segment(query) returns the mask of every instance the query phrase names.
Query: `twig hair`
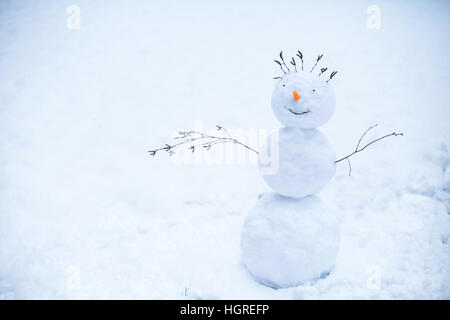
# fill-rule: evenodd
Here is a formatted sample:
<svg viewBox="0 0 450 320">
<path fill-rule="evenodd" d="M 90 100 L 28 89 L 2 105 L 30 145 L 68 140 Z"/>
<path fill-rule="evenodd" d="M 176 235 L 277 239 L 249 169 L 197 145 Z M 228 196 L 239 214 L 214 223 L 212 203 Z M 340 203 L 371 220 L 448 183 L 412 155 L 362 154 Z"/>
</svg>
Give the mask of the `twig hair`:
<svg viewBox="0 0 450 320">
<path fill-rule="evenodd" d="M 317 65 L 319 61 L 320 61 L 323 56 L 323 54 L 320 54 L 317 58 L 316 62 L 315 63 L 310 72 L 312 72 Z"/>
<path fill-rule="evenodd" d="M 297 63 L 295 57 L 295 56 L 299 58 L 301 62 L 301 70 L 304 71 L 304 64 L 303 55 L 302 53 L 299 49 L 293 58 L 292 56 L 290 61 L 289 59 L 289 63 L 294 67 L 294 71 L 298 73 Z M 280 60 L 274 60 L 275 63 L 279 66 L 283 73 L 284 74 L 290 73 L 291 71 L 285 61 L 283 56 L 283 52 L 282 50 L 279 54 L 279 56 Z M 323 56 L 323 54 L 319 54 L 310 72 L 313 72 L 316 67 Z M 325 68 L 321 68 L 319 74 L 316 76 L 320 77 L 323 74 L 328 70 L 328 67 L 323 67 Z M 328 83 L 337 73 L 337 71 L 333 71 L 330 75 L 329 79 L 326 82 Z M 273 79 L 280 79 L 283 77 L 276 76 L 278 77 L 273 77 Z"/>
</svg>

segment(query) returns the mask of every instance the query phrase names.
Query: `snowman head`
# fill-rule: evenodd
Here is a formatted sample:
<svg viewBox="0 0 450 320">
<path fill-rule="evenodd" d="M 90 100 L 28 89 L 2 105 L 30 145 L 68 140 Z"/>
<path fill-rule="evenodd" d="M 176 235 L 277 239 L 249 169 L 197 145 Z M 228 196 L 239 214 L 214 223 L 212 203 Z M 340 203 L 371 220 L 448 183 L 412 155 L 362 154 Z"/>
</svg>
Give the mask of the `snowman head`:
<svg viewBox="0 0 450 320">
<path fill-rule="evenodd" d="M 284 74 L 276 83 L 272 96 L 272 108 L 274 113 L 281 123 L 288 127 L 309 128 L 314 128 L 324 124 L 331 118 L 335 107 L 335 100 L 334 93 L 329 82 L 337 72 L 332 72 L 329 78 L 323 75 L 327 68 L 321 68 L 319 73 L 313 70 L 323 55 L 320 55 L 311 71 L 298 70 L 294 57 L 290 62 L 291 68 L 286 65 L 281 52 L 280 56 L 282 63 L 276 60 Z M 301 53 L 299 52 L 298 56 L 302 62 L 302 70 L 303 68 L 303 62 Z"/>
</svg>

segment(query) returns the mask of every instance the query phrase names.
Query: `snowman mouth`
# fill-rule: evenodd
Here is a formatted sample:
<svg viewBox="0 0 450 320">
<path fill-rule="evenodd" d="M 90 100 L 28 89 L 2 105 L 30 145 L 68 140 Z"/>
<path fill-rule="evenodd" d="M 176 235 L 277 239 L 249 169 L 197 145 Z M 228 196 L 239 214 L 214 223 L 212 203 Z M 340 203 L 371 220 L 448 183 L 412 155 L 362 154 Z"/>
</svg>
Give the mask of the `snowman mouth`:
<svg viewBox="0 0 450 320">
<path fill-rule="evenodd" d="M 292 113 L 296 115 L 301 115 L 306 114 L 310 112 L 309 110 L 304 112 L 299 113 L 294 111 L 289 108 L 287 109 Z"/>
</svg>

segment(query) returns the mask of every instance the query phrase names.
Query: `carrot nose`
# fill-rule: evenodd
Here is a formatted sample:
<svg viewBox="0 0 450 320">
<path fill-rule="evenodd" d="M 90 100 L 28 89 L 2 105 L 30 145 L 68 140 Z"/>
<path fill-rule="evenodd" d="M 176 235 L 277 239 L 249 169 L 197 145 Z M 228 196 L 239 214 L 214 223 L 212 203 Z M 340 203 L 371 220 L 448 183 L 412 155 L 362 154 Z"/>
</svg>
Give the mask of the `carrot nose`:
<svg viewBox="0 0 450 320">
<path fill-rule="evenodd" d="M 294 90 L 293 93 L 293 97 L 295 101 L 298 101 L 300 98 L 300 96 L 297 91 Z"/>
</svg>

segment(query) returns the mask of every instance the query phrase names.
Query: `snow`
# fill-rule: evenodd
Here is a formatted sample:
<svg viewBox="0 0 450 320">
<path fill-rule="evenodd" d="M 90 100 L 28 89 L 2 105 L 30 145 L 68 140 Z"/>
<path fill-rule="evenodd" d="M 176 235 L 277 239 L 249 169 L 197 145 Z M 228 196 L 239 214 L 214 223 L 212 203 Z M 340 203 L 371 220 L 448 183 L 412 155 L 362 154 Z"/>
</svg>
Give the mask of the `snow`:
<svg viewBox="0 0 450 320">
<path fill-rule="evenodd" d="M 381 29 L 370 29 L 366 26 L 368 1 L 349 1 L 338 5 L 333 1 L 271 3 L 263 1 L 196 2 L 110 1 L 23 1 L 0 1 L 0 299 L 29 298 L 320 299 L 385 299 L 450 298 L 450 161 L 448 120 L 450 116 L 448 87 L 450 62 L 442 58 L 449 49 L 449 1 L 377 1 L 381 14 Z M 247 215 L 262 193 L 269 192 L 255 163 L 174 164 L 165 154 L 151 158 L 146 151 L 166 143 L 175 129 L 190 129 L 198 119 L 206 130 L 219 124 L 228 129 L 267 129 L 281 126 L 271 111 L 270 99 L 279 71 L 273 61 L 281 49 L 287 58 L 302 50 L 307 71 L 319 53 L 325 54 L 318 66 L 327 66 L 339 72 L 331 82 L 337 99 L 333 118 L 320 128 L 339 157 L 352 152 L 361 133 L 375 123 L 380 124 L 365 137 L 366 141 L 397 130 L 406 135 L 380 141 L 354 156 L 350 178 L 346 162 L 336 165 L 336 174 L 318 196 L 336 215 L 341 229 L 341 245 L 333 272 L 325 279 L 291 288 L 275 290 L 253 281 L 240 260 L 240 233 Z M 66 29 L 67 7 L 75 4 L 81 8 L 81 29 Z"/>
<path fill-rule="evenodd" d="M 339 226 L 335 214 L 327 208 L 317 196 L 310 196 L 298 199 L 287 198 L 274 193 L 266 193 L 258 200 L 255 207 L 250 212 L 244 223 L 241 237 L 242 259 L 247 268 L 257 281 L 265 285 L 275 288 L 291 287 L 324 278 L 330 273 L 337 257 L 339 246 Z"/>
<path fill-rule="evenodd" d="M 335 173 L 336 168 L 335 161 L 336 160 L 335 153 L 322 133 L 315 129 L 304 129 L 288 127 L 284 127 L 279 129 L 275 139 L 271 134 L 267 146 L 263 149 L 274 149 L 267 152 L 269 160 L 267 162 L 266 157 L 259 158 L 260 169 L 266 183 L 276 192 L 287 197 L 291 197 L 298 198 L 317 193 L 331 180 Z"/>
<path fill-rule="evenodd" d="M 335 96 L 331 84 L 326 82 L 329 78 L 328 73 L 323 73 L 319 78 L 316 71 L 312 73 L 305 71 L 298 70 L 298 72 L 290 72 L 283 76 L 276 84 L 272 94 L 272 108 L 274 113 L 281 123 L 288 127 L 305 128 L 315 128 L 324 124 L 331 118 L 335 108 Z M 294 91 L 299 94 L 299 99 L 295 100 L 293 96 Z"/>
</svg>

